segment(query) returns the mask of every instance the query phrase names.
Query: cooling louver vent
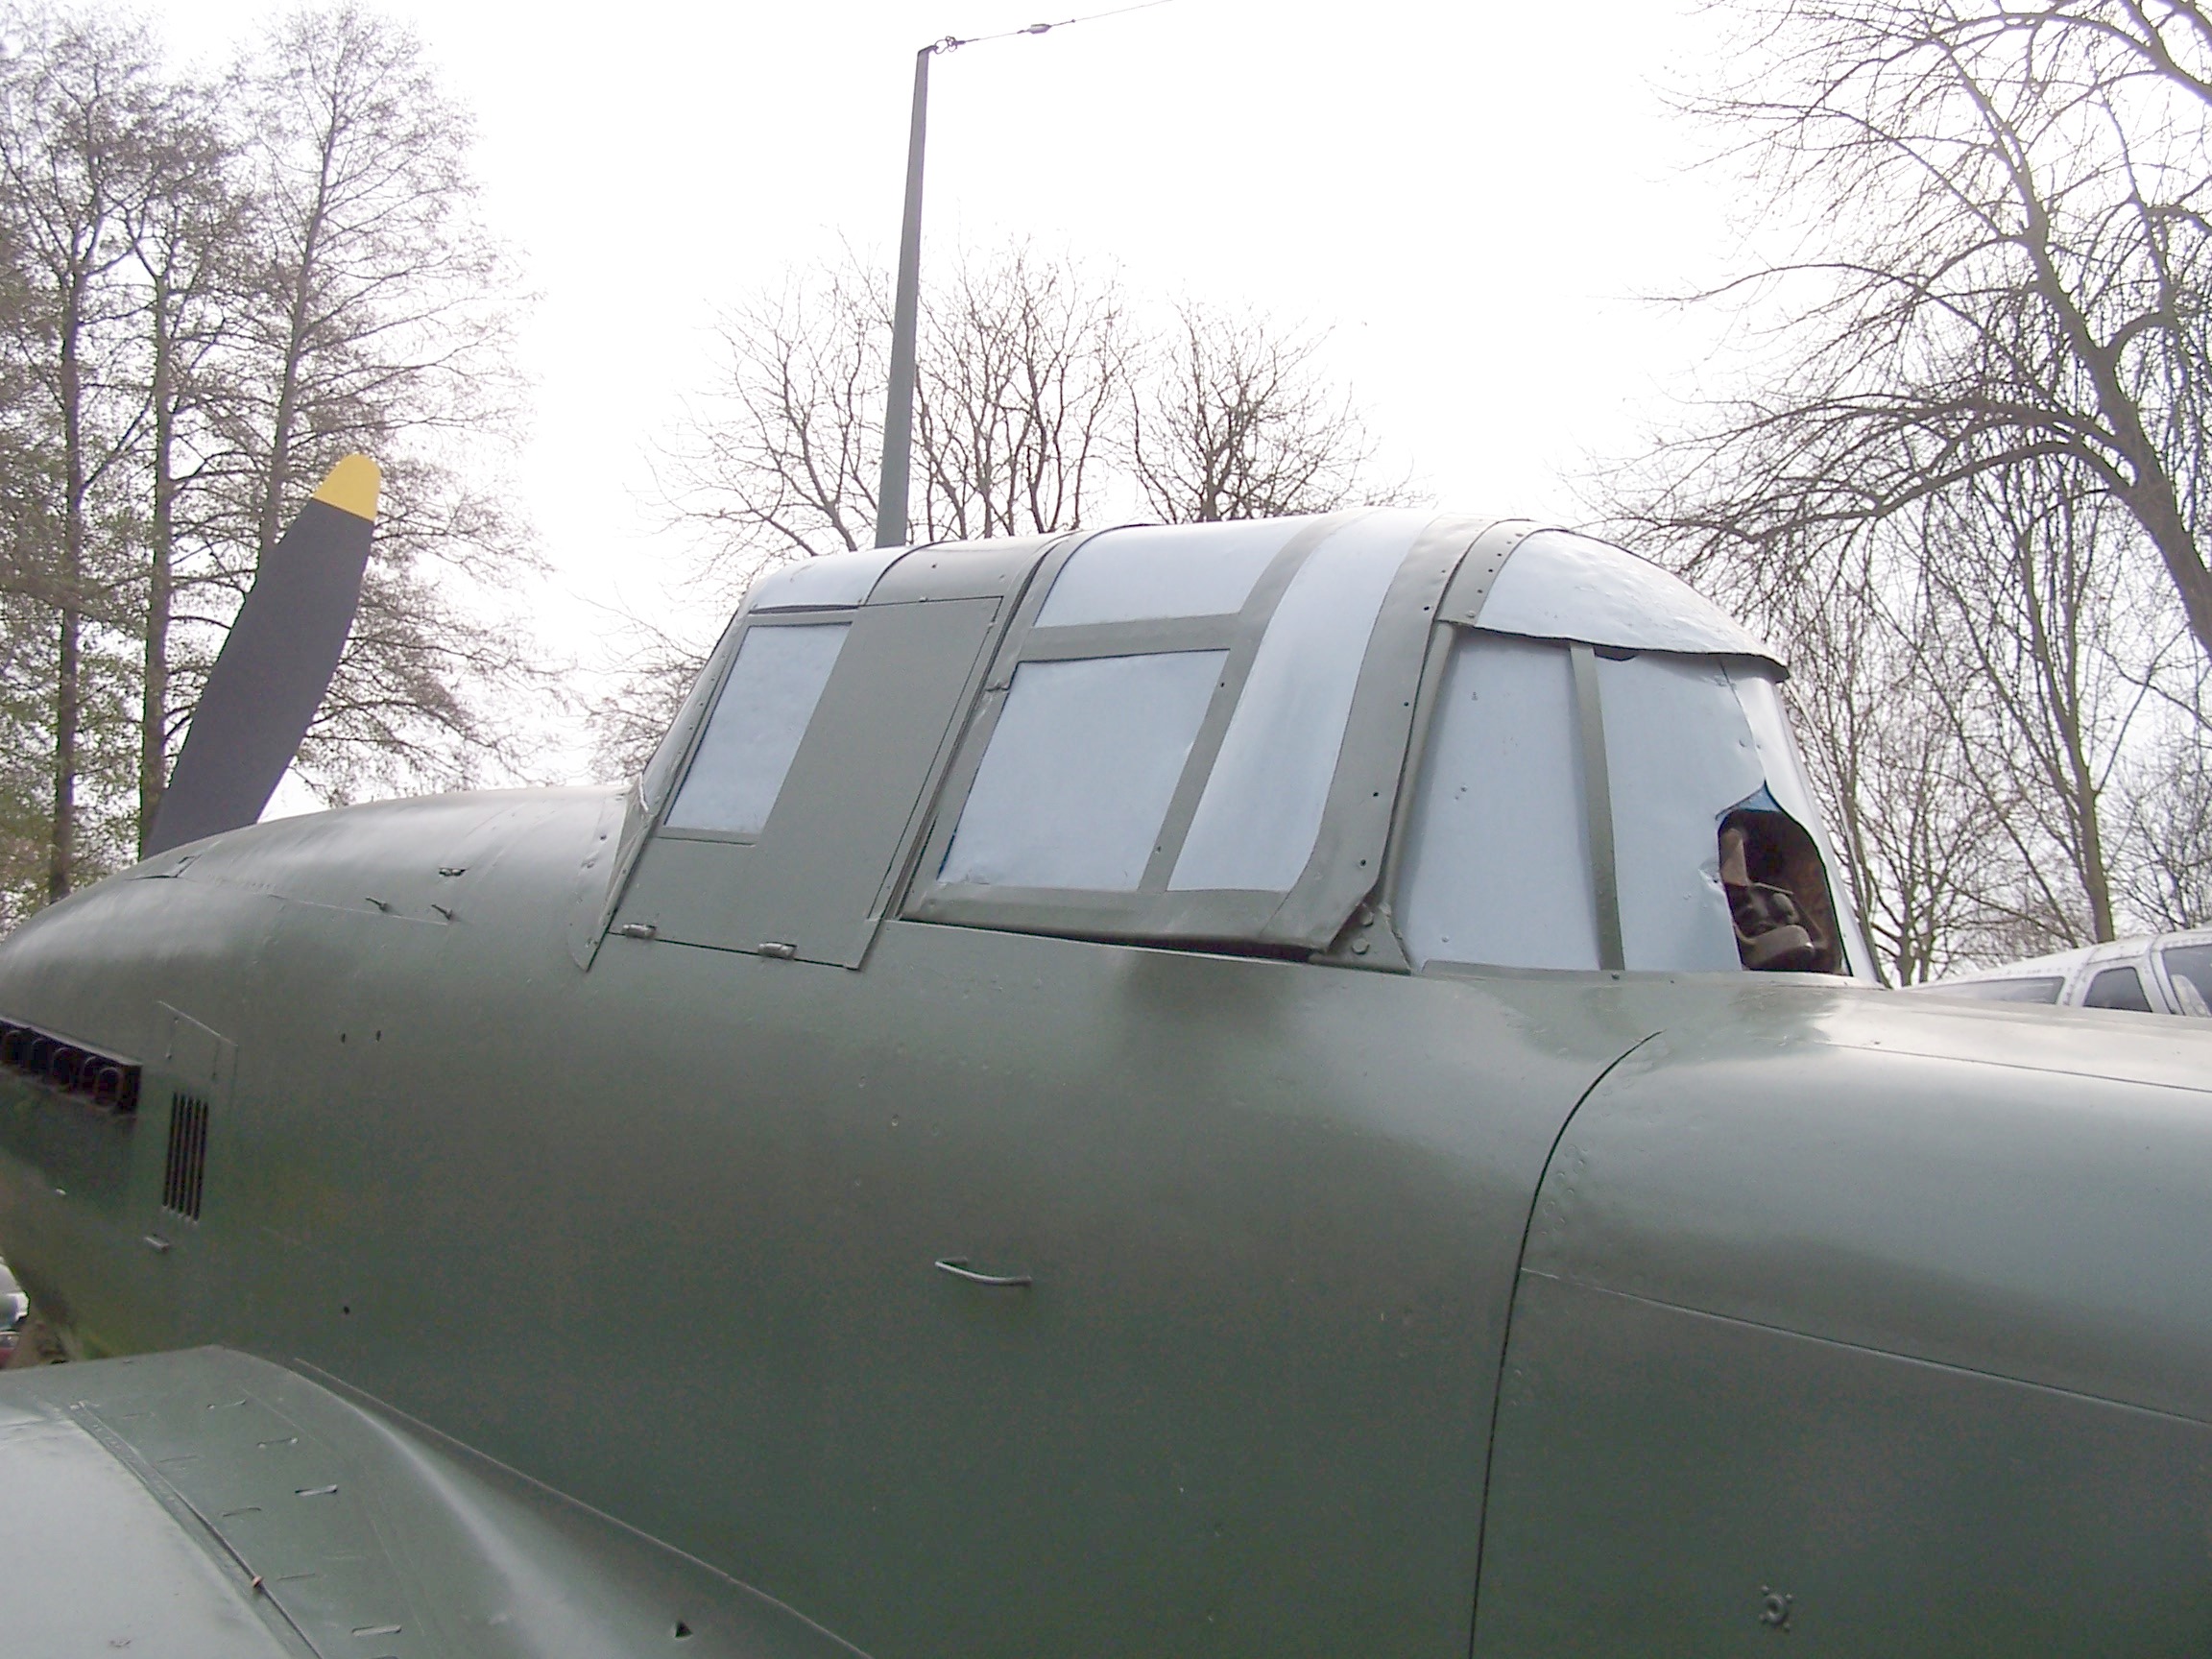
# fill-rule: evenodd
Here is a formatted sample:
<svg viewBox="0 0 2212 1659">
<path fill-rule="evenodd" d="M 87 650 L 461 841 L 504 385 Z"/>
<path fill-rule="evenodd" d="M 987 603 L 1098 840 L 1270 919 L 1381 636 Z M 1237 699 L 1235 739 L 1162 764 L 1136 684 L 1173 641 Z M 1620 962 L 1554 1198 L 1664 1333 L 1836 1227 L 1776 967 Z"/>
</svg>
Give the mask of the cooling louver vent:
<svg viewBox="0 0 2212 1659">
<path fill-rule="evenodd" d="M 172 1099 L 162 1201 L 163 1209 L 187 1219 L 197 1220 L 201 1214 L 209 1110 L 208 1103 L 199 1096 L 177 1091 Z"/>
</svg>

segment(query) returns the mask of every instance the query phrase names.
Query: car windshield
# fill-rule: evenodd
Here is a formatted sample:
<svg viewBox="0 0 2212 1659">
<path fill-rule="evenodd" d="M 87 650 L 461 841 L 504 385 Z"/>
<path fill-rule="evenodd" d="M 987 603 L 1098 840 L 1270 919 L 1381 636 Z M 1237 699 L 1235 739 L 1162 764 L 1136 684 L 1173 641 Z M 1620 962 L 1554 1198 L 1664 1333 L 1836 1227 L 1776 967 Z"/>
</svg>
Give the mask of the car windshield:
<svg viewBox="0 0 2212 1659">
<path fill-rule="evenodd" d="M 2212 1018 L 2212 943 L 2167 949 L 2160 953 L 2162 962 L 2181 1014 Z"/>
<path fill-rule="evenodd" d="M 2056 1004 L 2065 982 L 2063 976 L 2036 976 L 1953 983 L 1928 987 L 1945 995 L 1987 1000 Z"/>
<path fill-rule="evenodd" d="M 2156 1012 L 2145 988 L 2142 975 L 2134 966 L 2125 965 L 2104 970 L 2095 975 L 2082 998 L 2084 1007 L 2144 1012 Z"/>
</svg>

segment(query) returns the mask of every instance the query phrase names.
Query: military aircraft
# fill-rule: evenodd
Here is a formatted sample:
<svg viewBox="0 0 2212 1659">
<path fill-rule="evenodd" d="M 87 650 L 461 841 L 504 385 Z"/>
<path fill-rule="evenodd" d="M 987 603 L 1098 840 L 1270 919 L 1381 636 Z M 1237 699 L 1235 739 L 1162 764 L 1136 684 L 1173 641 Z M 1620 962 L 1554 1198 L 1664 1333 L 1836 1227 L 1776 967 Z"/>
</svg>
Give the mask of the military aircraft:
<svg viewBox="0 0 2212 1659">
<path fill-rule="evenodd" d="M 1542 522 L 1370 512 L 841 553 L 757 582 L 643 776 L 628 788 L 453 794 L 231 829 L 176 846 L 34 918 L 0 948 L 0 1251 L 81 1360 L 0 1377 L 0 1532 L 10 1653 L 1164 1655 L 2203 1653 L 2212 1628 L 2212 1032 L 2184 1022 L 1899 998 L 1878 988 L 1791 736 L 1768 647 L 1679 582 L 1625 552 Z M 228 737 L 205 711 L 178 778 L 199 828 L 247 824 L 262 801 L 213 762 L 225 743 L 289 751 L 248 699 Z M 360 477 L 303 536 L 366 536 Z"/>
</svg>

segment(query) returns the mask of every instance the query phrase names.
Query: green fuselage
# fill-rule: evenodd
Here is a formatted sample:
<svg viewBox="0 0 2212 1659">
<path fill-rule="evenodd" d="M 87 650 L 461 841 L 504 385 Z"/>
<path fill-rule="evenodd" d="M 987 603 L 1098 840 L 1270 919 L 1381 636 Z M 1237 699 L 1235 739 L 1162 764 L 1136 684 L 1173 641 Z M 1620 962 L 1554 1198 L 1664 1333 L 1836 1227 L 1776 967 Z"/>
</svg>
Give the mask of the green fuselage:
<svg viewBox="0 0 2212 1659">
<path fill-rule="evenodd" d="M 59 905 L 0 948 L 0 1012 L 144 1064 L 138 1111 L 106 1114 L 24 1080 L 0 1083 L 0 1249 L 83 1353 L 217 1343 L 314 1368 L 762 1590 L 876 1655 L 1142 1653 L 1706 1651 L 1767 1638 L 1772 1611 L 1835 1651 L 2200 1650 L 2212 1621 L 2204 1542 L 2212 1509 L 2212 1034 L 2152 1022 L 1914 1002 L 1836 980 L 1527 972 L 1400 974 L 891 920 L 857 969 L 613 934 L 585 971 L 568 942 L 578 871 L 609 822 L 603 794 L 453 796 L 256 828 Z M 166 1208 L 176 1098 L 208 1106 L 199 1219 Z M 981 1286 L 938 1262 L 1032 1284 Z"/>
<path fill-rule="evenodd" d="M 411 1447 L 335 1398 L 347 1390 L 632 1529 L 582 1557 L 629 1560 L 643 1533 L 880 1658 L 1715 1653 L 1777 1641 L 1833 1653 L 2204 1653 L 2212 1635 L 2212 1032 L 2186 1022 L 1905 999 L 1840 976 L 1734 972 L 1754 959 L 1864 967 L 1762 646 L 1671 578 L 1604 545 L 1522 522 L 1365 515 L 832 556 L 760 583 L 637 789 L 454 796 L 262 825 L 172 851 L 39 916 L 0 947 L 0 1251 L 81 1355 L 214 1343 L 243 1352 L 180 1368 L 160 1413 L 102 1382 L 103 1434 L 151 1422 L 235 1561 L 276 1559 L 233 1477 L 373 1533 L 375 1495 L 279 1479 L 245 1423 L 325 1421 L 320 1468 L 377 1445 L 402 1499 L 489 1566 L 445 1599 L 483 1654 L 570 1650 L 501 1631 L 562 1629 L 557 1575 Z M 1778 861 L 1752 877 L 1747 822 Z"/>
</svg>

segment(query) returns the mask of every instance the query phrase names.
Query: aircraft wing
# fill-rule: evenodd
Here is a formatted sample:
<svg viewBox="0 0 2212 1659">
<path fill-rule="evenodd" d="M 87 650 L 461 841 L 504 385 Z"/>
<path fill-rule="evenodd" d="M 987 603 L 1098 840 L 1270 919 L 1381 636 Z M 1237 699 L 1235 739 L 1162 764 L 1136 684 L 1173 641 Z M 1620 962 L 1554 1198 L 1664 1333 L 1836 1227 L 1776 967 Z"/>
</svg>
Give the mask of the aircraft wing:
<svg viewBox="0 0 2212 1659">
<path fill-rule="evenodd" d="M 0 1376 L 0 1646 L 22 1655 L 125 1653 L 179 1659 L 408 1659 L 427 1655 L 744 1655 L 769 1659 L 850 1658 L 856 1651 L 767 1597 L 405 1419 L 292 1369 L 221 1348 L 12 1370 Z"/>
</svg>

